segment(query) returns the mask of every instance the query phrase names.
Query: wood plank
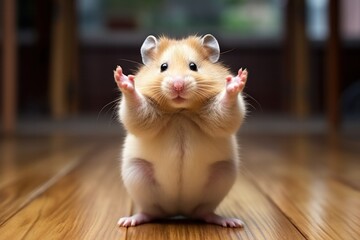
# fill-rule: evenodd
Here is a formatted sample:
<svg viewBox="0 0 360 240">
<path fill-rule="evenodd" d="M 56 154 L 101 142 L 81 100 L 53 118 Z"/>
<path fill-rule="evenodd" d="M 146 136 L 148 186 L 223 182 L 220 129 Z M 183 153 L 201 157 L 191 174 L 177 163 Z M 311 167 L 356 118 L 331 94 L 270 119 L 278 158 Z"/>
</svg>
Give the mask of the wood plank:
<svg viewBox="0 0 360 240">
<path fill-rule="evenodd" d="M 332 139 L 322 135 L 298 135 L 268 136 L 260 135 L 246 136 L 241 140 L 243 161 L 241 173 L 233 189 L 218 209 L 218 213 L 225 216 L 242 218 L 246 225 L 244 229 L 231 229 L 188 220 L 165 220 L 132 228 L 118 228 L 116 224 L 119 217 L 132 214 L 133 207 L 120 178 L 118 158 L 120 154 L 121 141 L 113 138 L 96 139 L 95 147 L 87 142 L 74 144 L 70 141 L 70 137 L 62 138 L 59 143 L 54 142 L 54 147 L 57 151 L 50 151 L 43 156 L 43 160 L 33 161 L 38 166 L 28 170 L 31 178 L 22 169 L 31 168 L 32 164 L 26 164 L 25 155 L 20 155 L 19 170 L 27 181 L 12 182 L 13 186 L 5 191 L 0 190 L 0 197 L 12 191 L 22 192 L 27 186 L 36 183 L 38 178 L 49 174 L 53 177 L 39 183 L 40 188 L 33 194 L 27 189 L 27 203 L 20 207 L 0 225 L 0 238 L 7 239 L 84 239 L 360 239 L 360 190 L 351 184 L 360 174 L 358 144 L 349 144 L 348 140 L 344 141 L 338 136 Z M 95 150 L 90 154 L 80 150 L 81 144 Z M 71 155 L 84 158 L 73 166 Z M 21 151 L 21 146 L 31 139 L 23 140 L 15 149 Z M 18 201 L 15 194 L 12 201 Z M 68 141 L 73 148 L 64 143 Z M 7 207 L 2 206 L 0 213 Z M 72 140 L 76 143 L 80 138 Z"/>
<path fill-rule="evenodd" d="M 17 165 L 16 168 L 18 170 L 22 168 L 26 168 L 30 166 L 39 159 L 56 151 L 63 151 L 69 147 L 73 147 L 78 143 L 91 142 L 90 138 L 78 137 L 71 137 L 71 138 L 59 135 L 53 134 L 55 135 L 37 136 L 27 136 L 5 137 L 0 140 L 0 148 L 2 155 L 2 161 L 12 162 Z M 1 178 L 2 174 L 6 174 L 4 170 L 2 173 L 3 168 L 0 168 L 0 186 L 3 179 Z"/>
<path fill-rule="evenodd" d="M 94 145 L 87 141 L 77 142 L 78 138 L 66 139 L 54 137 L 45 143 L 47 138 L 42 138 L 39 142 L 35 141 L 31 141 L 30 146 L 39 145 L 44 146 L 33 154 L 20 154 L 16 155 L 17 152 L 22 152 L 22 145 L 16 145 L 11 141 L 7 144 L 3 144 L 2 149 L 4 154 L 0 162 L 0 195 L 1 199 L 0 204 L 0 226 L 18 211 L 32 201 L 33 198 L 45 191 L 50 186 L 56 182 L 61 176 L 65 174 L 82 161 L 81 156 L 90 150 Z M 30 151 L 25 148 L 24 151 L 25 153 Z"/>
<path fill-rule="evenodd" d="M 30 139 L 27 137 L 8 137 L 1 139 L 0 144 L 0 150 L 2 154 L 0 164 L 0 191 L 3 186 L 9 184 L 17 179 L 22 177 L 23 172 L 26 171 L 39 161 L 41 162 L 46 160 L 49 154 L 53 151 L 57 151 L 64 148 L 64 143 L 67 143 L 71 141 L 63 141 L 56 137 L 31 137 Z"/>
<path fill-rule="evenodd" d="M 250 177 L 259 187 L 297 227 L 308 239 L 360 239 L 360 191 L 338 181 L 337 177 L 346 175 L 344 166 L 349 163 L 346 155 L 339 146 L 333 143 L 319 142 L 315 138 L 303 137 L 287 137 L 285 142 L 274 137 L 264 145 L 256 145 L 248 144 L 247 152 L 243 154 L 247 160 L 246 165 L 249 170 L 246 175 Z M 360 175 L 360 160 L 353 161 L 353 156 L 360 156 L 351 154 L 350 158 L 352 169 Z"/>
<path fill-rule="evenodd" d="M 30 137 L 17 137 L 5 138 L 0 143 L 0 149 L 2 154 L 0 164 L 0 189 L 5 185 L 7 185 L 24 177 L 25 173 L 30 173 L 37 174 L 33 170 L 47 164 L 52 166 L 61 164 L 66 162 L 68 159 L 55 158 L 54 156 L 61 154 L 64 152 L 73 148 L 81 148 L 87 144 L 90 144 L 92 140 L 82 138 L 72 137 L 70 139 L 62 136 L 52 135 L 54 136 Z"/>
<path fill-rule="evenodd" d="M 0 235 L 5 239 L 38 239 L 40 235 L 44 239 L 125 239 L 126 235 L 127 229 L 123 228 L 119 229 L 116 224 L 117 221 L 120 216 L 129 214 L 130 202 L 120 180 L 118 157 L 121 144 L 113 144 L 106 151 L 103 149 L 98 149 L 97 153 L 92 154 L 73 171 L 64 176 L 45 192 L 41 194 L 2 225 L 0 227 Z"/>
</svg>

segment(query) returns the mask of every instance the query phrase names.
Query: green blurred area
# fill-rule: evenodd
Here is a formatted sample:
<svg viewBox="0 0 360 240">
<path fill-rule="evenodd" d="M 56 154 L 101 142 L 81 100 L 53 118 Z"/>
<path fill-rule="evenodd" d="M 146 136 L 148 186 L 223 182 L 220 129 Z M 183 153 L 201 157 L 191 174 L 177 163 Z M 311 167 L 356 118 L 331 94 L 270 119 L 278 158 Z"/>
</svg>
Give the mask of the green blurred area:
<svg viewBox="0 0 360 240">
<path fill-rule="evenodd" d="M 102 28 L 108 28 L 112 30 L 125 31 L 145 31 L 158 32 L 172 34 L 184 34 L 204 32 L 214 32 L 231 33 L 235 32 L 240 35 L 278 36 L 282 31 L 282 11 L 281 1 L 277 0 L 257 0 L 253 1 L 239 0 L 228 0 L 224 1 L 208 0 L 186 0 L 182 1 L 164 0 L 153 0 L 149 1 L 131 0 L 118 1 L 114 0 L 99 1 L 95 0 L 79 0 L 81 24 L 85 31 L 96 25 L 96 20 Z M 93 26 L 88 22 L 94 22 Z"/>
</svg>

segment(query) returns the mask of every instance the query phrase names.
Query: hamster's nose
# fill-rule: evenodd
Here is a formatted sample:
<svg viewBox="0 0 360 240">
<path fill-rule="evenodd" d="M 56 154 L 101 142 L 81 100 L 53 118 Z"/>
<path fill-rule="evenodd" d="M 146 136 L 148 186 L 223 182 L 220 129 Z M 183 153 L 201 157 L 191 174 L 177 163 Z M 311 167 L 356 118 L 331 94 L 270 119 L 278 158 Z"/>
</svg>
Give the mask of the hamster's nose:
<svg viewBox="0 0 360 240">
<path fill-rule="evenodd" d="M 181 78 L 176 77 L 174 80 L 173 84 L 173 88 L 176 92 L 180 92 L 179 93 L 183 91 L 184 87 L 185 84 L 183 79 Z"/>
</svg>

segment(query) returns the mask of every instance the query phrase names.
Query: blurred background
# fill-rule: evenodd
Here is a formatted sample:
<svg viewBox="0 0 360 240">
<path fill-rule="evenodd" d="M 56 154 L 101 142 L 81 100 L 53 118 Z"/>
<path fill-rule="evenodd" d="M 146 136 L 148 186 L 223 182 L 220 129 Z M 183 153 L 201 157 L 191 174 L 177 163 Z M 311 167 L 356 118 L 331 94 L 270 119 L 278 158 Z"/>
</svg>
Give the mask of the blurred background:
<svg viewBox="0 0 360 240">
<path fill-rule="evenodd" d="M 103 121 L 113 124 L 115 116 L 114 101 L 120 96 L 113 80 L 113 69 L 120 64 L 126 74 L 133 73 L 141 61 L 139 49 L 146 36 L 163 34 L 173 37 L 211 33 L 218 39 L 222 52 L 221 61 L 235 72 L 241 67 L 246 67 L 250 73 L 246 91 L 250 111 L 249 118 L 263 119 L 264 126 L 271 129 L 269 122 L 283 127 L 283 121 L 315 123 L 315 127 L 326 129 L 340 129 L 348 125 L 357 126 L 360 118 L 360 0 L 293 0 L 226 0 L 222 1 L 208 0 L 151 0 L 147 1 L 133 0 L 20 0 L 2 0 L 1 5 L 0 53 L 1 111 L 2 133 L 12 133 L 49 127 L 56 127 L 76 119 L 86 119 L 90 121 Z"/>
</svg>

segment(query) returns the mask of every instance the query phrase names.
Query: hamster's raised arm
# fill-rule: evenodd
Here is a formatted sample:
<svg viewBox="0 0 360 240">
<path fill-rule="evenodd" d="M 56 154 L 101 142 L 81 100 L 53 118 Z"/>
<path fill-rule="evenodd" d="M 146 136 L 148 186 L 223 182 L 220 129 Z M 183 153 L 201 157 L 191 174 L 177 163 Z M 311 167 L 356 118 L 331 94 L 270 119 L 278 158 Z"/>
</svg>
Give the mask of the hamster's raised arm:
<svg viewBox="0 0 360 240">
<path fill-rule="evenodd" d="M 159 131 L 161 124 L 158 120 L 162 118 L 160 112 L 153 106 L 149 100 L 136 90 L 134 82 L 135 80 L 133 75 L 128 76 L 124 75 L 120 66 L 118 66 L 114 72 L 114 79 L 122 93 L 122 99 L 119 112 L 121 121 L 125 125 L 126 129 L 130 130 L 133 134 L 145 134 L 150 135 L 155 134 Z"/>
<path fill-rule="evenodd" d="M 227 82 L 226 87 L 222 92 L 218 94 L 214 100 L 210 104 L 205 106 L 199 114 L 199 118 L 194 118 L 200 128 L 204 131 L 213 136 L 225 136 L 229 134 L 233 134 L 237 131 L 241 124 L 246 113 L 246 107 L 242 96 L 240 95 L 244 88 L 247 80 L 248 74 L 247 70 L 240 69 L 237 76 L 233 77 L 229 75 L 226 79 Z"/>
</svg>

